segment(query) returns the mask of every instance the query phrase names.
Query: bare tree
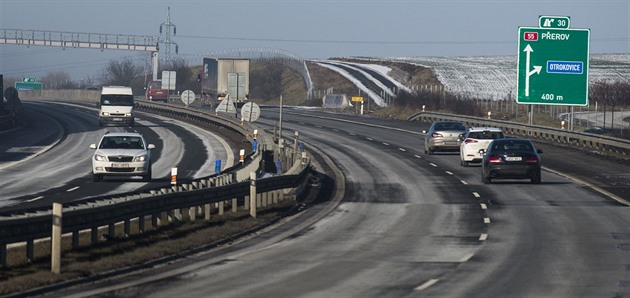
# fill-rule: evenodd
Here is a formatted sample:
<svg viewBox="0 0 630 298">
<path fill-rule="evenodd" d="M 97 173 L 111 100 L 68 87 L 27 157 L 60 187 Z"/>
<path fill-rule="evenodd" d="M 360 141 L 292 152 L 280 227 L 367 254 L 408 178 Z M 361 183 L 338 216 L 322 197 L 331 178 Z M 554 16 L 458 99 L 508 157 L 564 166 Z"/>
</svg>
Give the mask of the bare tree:
<svg viewBox="0 0 630 298">
<path fill-rule="evenodd" d="M 44 84 L 46 89 L 76 89 L 77 85 L 73 81 L 68 73 L 62 70 L 58 71 L 49 72 L 39 80 Z"/>
<path fill-rule="evenodd" d="M 103 85 L 112 85 L 131 86 L 134 79 L 142 75 L 143 73 L 143 66 L 135 64 L 131 58 L 124 58 L 120 60 L 111 60 L 103 72 L 101 77 L 101 81 Z"/>
</svg>

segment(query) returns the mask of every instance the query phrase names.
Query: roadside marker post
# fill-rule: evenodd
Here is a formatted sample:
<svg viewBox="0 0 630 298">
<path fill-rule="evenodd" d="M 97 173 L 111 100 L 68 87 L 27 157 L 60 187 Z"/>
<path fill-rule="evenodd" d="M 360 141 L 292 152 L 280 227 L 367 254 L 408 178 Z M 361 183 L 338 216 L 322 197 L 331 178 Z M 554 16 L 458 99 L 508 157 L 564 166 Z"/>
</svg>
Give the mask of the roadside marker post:
<svg viewBox="0 0 630 298">
<path fill-rule="evenodd" d="M 171 185 L 177 185 L 177 177 L 178 171 L 177 167 L 175 167 L 171 169 Z"/>
</svg>

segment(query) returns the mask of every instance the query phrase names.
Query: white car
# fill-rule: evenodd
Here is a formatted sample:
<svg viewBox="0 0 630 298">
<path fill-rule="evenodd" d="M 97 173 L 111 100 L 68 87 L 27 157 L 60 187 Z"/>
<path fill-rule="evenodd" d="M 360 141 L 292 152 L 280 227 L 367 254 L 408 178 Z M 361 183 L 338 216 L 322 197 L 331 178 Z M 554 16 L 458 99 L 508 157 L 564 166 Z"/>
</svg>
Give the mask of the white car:
<svg viewBox="0 0 630 298">
<path fill-rule="evenodd" d="M 93 180 L 96 182 L 102 180 L 104 176 L 142 176 L 144 181 L 151 181 L 151 154 L 150 150 L 156 147 L 152 144 L 147 144 L 141 133 L 133 132 L 106 132 L 103 136 L 98 144 L 91 144 L 89 148 L 96 149 L 92 159 L 92 166 Z"/>
<path fill-rule="evenodd" d="M 503 131 L 499 128 L 493 127 L 473 127 L 468 130 L 460 146 L 460 164 L 465 167 L 469 166 L 470 163 L 480 163 L 484 156 L 478 151 L 482 150 L 486 150 L 491 142 L 495 139 L 505 138 Z"/>
</svg>

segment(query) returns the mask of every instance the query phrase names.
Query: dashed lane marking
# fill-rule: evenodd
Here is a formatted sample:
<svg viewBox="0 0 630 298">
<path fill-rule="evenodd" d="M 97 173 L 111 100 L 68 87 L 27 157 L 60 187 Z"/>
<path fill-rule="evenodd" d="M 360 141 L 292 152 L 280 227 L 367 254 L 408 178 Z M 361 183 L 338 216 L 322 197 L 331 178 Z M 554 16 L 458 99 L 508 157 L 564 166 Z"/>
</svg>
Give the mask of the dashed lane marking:
<svg viewBox="0 0 630 298">
<path fill-rule="evenodd" d="M 65 191 L 67 192 L 71 192 L 76 190 L 80 188 L 81 187 L 78 186 L 71 188 Z"/>
<path fill-rule="evenodd" d="M 406 152 L 406 149 L 402 148 L 398 148 L 400 151 L 405 152 Z"/>
<path fill-rule="evenodd" d="M 480 235 L 479 240 L 480 241 L 486 241 L 488 238 L 488 234 L 486 233 L 484 233 Z"/>
<path fill-rule="evenodd" d="M 473 194 L 476 198 L 480 198 L 481 197 L 479 193 L 475 192 L 473 192 Z"/>
<path fill-rule="evenodd" d="M 466 255 L 459 260 L 462 263 L 469 261 L 474 255 L 474 253 L 470 253 Z"/>
<path fill-rule="evenodd" d="M 480 205 L 482 210 L 487 210 L 488 208 L 486 204 L 485 203 L 481 203 Z"/>
<path fill-rule="evenodd" d="M 435 284 L 440 280 L 438 279 L 431 279 L 413 289 L 416 291 L 422 291 L 430 287 Z"/>
<path fill-rule="evenodd" d="M 38 197 L 27 200 L 26 202 L 31 202 L 39 200 L 45 197 L 43 196 L 38 196 Z"/>
</svg>

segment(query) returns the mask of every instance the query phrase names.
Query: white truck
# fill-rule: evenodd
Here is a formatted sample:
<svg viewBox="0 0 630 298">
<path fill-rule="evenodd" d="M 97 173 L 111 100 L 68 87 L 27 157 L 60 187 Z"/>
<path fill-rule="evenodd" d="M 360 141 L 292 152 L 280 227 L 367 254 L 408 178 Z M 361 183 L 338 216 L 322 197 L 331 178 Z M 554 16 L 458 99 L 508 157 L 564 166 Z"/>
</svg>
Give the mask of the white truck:
<svg viewBox="0 0 630 298">
<path fill-rule="evenodd" d="M 131 87 L 123 86 L 103 86 L 101 92 L 99 115 L 99 126 L 103 126 L 109 124 L 125 124 L 129 126 L 134 126 L 135 119 L 134 108 L 135 103 Z"/>
<path fill-rule="evenodd" d="M 224 58 L 203 58 L 203 72 L 201 76 L 201 91 L 202 99 L 211 101 L 212 104 L 222 101 L 227 95 L 236 102 L 239 107 L 248 101 L 249 91 L 249 76 L 250 68 L 248 59 Z"/>
</svg>

